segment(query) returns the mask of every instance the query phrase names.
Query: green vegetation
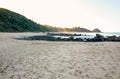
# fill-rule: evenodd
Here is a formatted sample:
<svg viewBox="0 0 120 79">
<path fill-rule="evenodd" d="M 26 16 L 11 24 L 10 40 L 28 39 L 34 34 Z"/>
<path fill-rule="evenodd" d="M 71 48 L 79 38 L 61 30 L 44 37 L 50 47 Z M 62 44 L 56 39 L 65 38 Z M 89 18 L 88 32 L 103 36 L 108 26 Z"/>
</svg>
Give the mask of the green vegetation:
<svg viewBox="0 0 120 79">
<path fill-rule="evenodd" d="M 33 20 L 28 19 L 25 17 L 17 13 L 10 11 L 6 9 L 0 8 L 0 31 L 5 32 L 30 32 L 28 31 L 35 32 L 42 31 L 43 32 L 48 30 L 43 26 L 32 21 Z"/>
<path fill-rule="evenodd" d="M 38 24 L 31 20 L 26 18 L 25 16 L 19 14 L 3 8 L 0 8 L 0 31 L 3 32 L 91 32 L 90 30 L 83 28 L 77 27 L 69 28 L 65 28 L 55 27 L 48 25 L 44 25 Z"/>
</svg>

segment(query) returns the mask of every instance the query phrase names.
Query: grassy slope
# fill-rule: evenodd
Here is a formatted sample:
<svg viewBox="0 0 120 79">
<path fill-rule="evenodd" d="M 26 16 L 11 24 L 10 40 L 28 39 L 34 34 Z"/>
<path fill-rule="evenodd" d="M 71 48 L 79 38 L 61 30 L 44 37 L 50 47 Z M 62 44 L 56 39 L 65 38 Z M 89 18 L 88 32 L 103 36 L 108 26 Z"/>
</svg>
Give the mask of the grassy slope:
<svg viewBox="0 0 120 79">
<path fill-rule="evenodd" d="M 26 18 L 26 17 L 23 16 L 17 13 L 10 11 L 6 9 L 0 8 L 0 31 L 7 32 L 30 32 L 28 31 L 34 32 L 43 31 L 47 31 L 49 30 L 44 27 L 44 26 L 37 24 L 31 20 Z"/>
<path fill-rule="evenodd" d="M 78 27 L 68 28 L 53 27 L 48 25 L 42 25 L 38 24 L 31 20 L 26 18 L 25 16 L 19 14 L 3 8 L 0 8 L 0 31 L 3 32 L 49 32 L 47 31 L 56 32 L 65 32 L 63 31 L 70 32 L 91 32 L 90 30 L 83 28 Z"/>
</svg>

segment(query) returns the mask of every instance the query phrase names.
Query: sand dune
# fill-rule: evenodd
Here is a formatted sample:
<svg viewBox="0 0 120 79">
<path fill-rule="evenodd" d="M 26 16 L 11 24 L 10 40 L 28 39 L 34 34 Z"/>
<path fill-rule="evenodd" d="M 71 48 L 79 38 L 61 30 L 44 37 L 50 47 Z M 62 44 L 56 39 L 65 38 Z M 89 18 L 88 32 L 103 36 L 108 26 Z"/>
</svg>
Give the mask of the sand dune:
<svg viewBox="0 0 120 79">
<path fill-rule="evenodd" d="M 27 36 L 32 35 L 38 35 L 38 33 L 0 33 L 0 79 L 120 79 L 120 42 L 61 42 L 37 41 L 17 40 L 13 38 L 15 37 Z"/>
</svg>

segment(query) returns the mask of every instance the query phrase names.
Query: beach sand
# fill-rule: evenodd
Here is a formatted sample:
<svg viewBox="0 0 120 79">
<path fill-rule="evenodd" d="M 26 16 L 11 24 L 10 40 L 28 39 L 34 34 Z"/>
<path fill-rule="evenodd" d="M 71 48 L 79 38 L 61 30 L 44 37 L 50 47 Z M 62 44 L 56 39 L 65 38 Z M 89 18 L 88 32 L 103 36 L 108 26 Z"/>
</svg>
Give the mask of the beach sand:
<svg viewBox="0 0 120 79">
<path fill-rule="evenodd" d="M 120 42 L 68 42 L 42 41 L 36 40 L 38 41 L 18 40 L 13 38 L 24 36 L 35 35 L 40 35 L 37 33 L 0 33 L 0 79 L 120 79 Z"/>
</svg>

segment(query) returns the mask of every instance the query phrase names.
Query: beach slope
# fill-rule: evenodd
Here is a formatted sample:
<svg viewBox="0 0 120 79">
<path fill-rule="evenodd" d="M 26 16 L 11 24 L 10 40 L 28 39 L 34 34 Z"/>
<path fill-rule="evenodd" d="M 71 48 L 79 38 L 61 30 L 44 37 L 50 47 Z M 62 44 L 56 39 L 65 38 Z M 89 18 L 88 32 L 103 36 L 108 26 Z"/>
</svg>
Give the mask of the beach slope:
<svg viewBox="0 0 120 79">
<path fill-rule="evenodd" d="M 19 40 L 13 38 L 34 35 L 40 35 L 37 33 L 0 33 L 0 79 L 120 79 L 120 42 L 68 42 L 48 41 L 38 41 L 40 40 L 35 41 Z"/>
</svg>

